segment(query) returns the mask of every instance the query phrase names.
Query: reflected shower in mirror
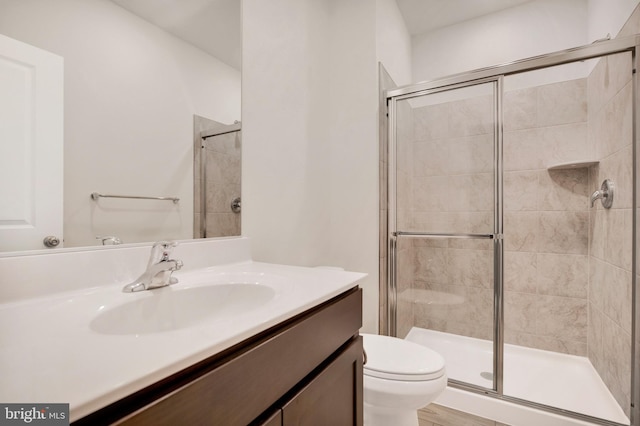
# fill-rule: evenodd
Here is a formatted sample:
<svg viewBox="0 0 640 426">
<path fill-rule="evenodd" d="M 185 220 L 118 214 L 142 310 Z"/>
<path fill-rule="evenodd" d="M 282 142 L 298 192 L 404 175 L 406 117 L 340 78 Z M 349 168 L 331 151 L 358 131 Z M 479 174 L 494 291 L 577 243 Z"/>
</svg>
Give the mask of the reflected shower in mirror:
<svg viewBox="0 0 640 426">
<path fill-rule="evenodd" d="M 241 187 L 241 123 L 237 122 L 231 125 L 227 125 L 196 115 L 194 121 L 194 237 L 198 238 L 236 236 L 240 235 L 241 201 L 240 195 Z"/>
</svg>

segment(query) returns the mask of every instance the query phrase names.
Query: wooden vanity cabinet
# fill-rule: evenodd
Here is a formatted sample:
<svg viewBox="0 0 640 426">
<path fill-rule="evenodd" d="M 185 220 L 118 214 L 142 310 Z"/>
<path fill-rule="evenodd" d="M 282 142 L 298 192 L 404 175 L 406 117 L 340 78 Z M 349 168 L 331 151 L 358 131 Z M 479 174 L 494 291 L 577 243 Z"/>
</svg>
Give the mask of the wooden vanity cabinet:
<svg viewBox="0 0 640 426">
<path fill-rule="evenodd" d="M 258 426 L 331 425 L 362 425 L 362 401 L 358 391 L 362 386 L 362 346 L 361 337 L 352 342 L 345 348 L 317 374 L 313 376 L 309 382 L 291 396 L 287 397 L 280 407 L 264 421 L 259 420 L 253 423 Z"/>
<path fill-rule="evenodd" d="M 261 425 L 265 426 L 296 425 L 363 425 L 362 339 L 358 334 L 362 321 L 362 291 L 356 287 L 330 300 L 155 384 L 76 421 L 74 425 L 116 424 L 129 426 L 140 425 L 217 425 L 226 426 Z"/>
<path fill-rule="evenodd" d="M 362 337 L 350 344 L 350 345 L 306 386 L 301 390 L 282 407 L 282 426 L 305 425 L 338 425 L 363 424 L 357 420 L 362 417 L 361 408 L 361 397 L 356 390 L 362 386 Z"/>
</svg>

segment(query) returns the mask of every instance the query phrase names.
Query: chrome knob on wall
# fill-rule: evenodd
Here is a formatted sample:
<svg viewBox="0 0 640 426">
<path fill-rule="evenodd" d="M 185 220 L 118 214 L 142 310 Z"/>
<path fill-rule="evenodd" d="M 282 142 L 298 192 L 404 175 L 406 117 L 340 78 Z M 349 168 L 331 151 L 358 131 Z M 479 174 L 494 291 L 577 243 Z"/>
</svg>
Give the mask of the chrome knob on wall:
<svg viewBox="0 0 640 426">
<path fill-rule="evenodd" d="M 590 201 L 591 208 L 594 206 L 596 200 L 600 199 L 604 208 L 608 209 L 612 206 L 614 194 L 614 184 L 611 180 L 607 179 L 602 183 L 600 190 L 596 190 L 591 196 Z"/>
<path fill-rule="evenodd" d="M 232 212 L 236 213 L 240 213 L 241 211 L 241 199 L 242 198 L 238 197 L 231 201 L 231 208 Z"/>
</svg>

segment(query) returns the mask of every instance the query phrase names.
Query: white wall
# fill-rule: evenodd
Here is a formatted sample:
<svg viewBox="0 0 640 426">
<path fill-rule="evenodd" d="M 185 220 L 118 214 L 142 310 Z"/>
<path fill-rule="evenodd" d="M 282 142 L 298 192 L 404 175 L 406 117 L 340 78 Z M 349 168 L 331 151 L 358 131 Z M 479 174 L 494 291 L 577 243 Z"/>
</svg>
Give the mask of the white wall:
<svg viewBox="0 0 640 426">
<path fill-rule="evenodd" d="M 613 38 L 617 36 L 619 32 L 633 11 L 640 2 L 640 0 L 588 0 L 588 36 L 589 42 L 603 38 L 608 34 Z"/>
<path fill-rule="evenodd" d="M 458 73 L 588 44 L 609 34 L 615 37 L 640 1 L 636 0 L 536 0 L 512 8 L 413 37 L 412 60 L 413 82 L 435 79 Z M 548 71 L 529 76 L 511 85 L 521 87 L 586 77 L 595 63 L 567 65 L 554 73 Z M 400 42 L 399 46 L 402 50 L 405 46 Z"/>
<path fill-rule="evenodd" d="M 330 126 L 331 161 L 330 184 L 331 239 L 328 263 L 342 266 L 346 269 L 368 273 L 367 279 L 363 282 L 364 296 L 363 331 L 374 332 L 378 330 L 379 278 L 379 171 L 377 67 L 376 48 L 376 7 L 370 0 L 330 0 L 332 15 L 330 30 L 331 39 Z"/>
<path fill-rule="evenodd" d="M 242 104 L 243 128 L 243 166 L 242 175 L 243 199 L 242 233 L 251 237 L 255 260 L 302 265 L 323 264 L 329 247 L 328 229 L 330 220 L 328 176 L 330 172 L 330 156 L 328 116 L 329 98 L 329 65 L 325 59 L 329 53 L 325 29 L 329 20 L 326 2 L 282 0 L 266 2 L 258 0 L 245 0 L 243 4 L 243 100 Z"/>
<path fill-rule="evenodd" d="M 365 292 L 364 330 L 377 330 L 378 253 L 378 152 L 376 112 L 377 96 L 375 37 L 375 4 L 367 0 L 245 0 L 243 4 L 243 206 L 242 233 L 251 238 L 254 260 L 309 266 L 332 265 L 370 274 L 362 285 Z"/>
<path fill-rule="evenodd" d="M 0 33 L 63 56 L 65 61 L 65 246 L 96 245 L 95 235 L 117 235 L 127 242 L 156 240 L 162 238 L 191 238 L 193 226 L 193 113 L 227 123 L 240 119 L 240 72 L 106 0 L 0 0 Z M 102 200 L 97 204 L 88 197 L 94 191 L 105 193 L 180 197 L 180 203 L 126 200 Z"/>
<path fill-rule="evenodd" d="M 413 77 L 415 82 L 435 79 L 453 74 L 513 61 L 586 44 L 587 36 L 587 0 L 537 0 L 522 5 L 413 37 Z M 587 70 L 586 65 L 572 69 L 566 69 L 561 79 L 585 77 Z"/>
<path fill-rule="evenodd" d="M 405 85 L 415 82 L 412 77 L 412 40 L 397 4 L 395 0 L 376 0 L 376 49 L 378 61 L 382 63 L 389 74 L 398 86 Z"/>
</svg>

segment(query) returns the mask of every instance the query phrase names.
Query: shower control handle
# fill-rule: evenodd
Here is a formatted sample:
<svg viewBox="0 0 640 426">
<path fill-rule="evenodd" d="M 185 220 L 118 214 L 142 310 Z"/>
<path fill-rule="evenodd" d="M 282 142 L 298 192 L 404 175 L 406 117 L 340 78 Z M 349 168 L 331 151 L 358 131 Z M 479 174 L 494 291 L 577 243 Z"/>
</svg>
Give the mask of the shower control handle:
<svg viewBox="0 0 640 426">
<path fill-rule="evenodd" d="M 240 213 L 241 211 L 241 199 L 242 198 L 238 197 L 233 200 L 232 201 L 230 205 L 232 212 L 236 213 Z"/>
<path fill-rule="evenodd" d="M 614 184 L 611 180 L 607 179 L 602 183 L 600 190 L 595 191 L 590 198 L 590 204 L 592 208 L 595 204 L 596 200 L 600 199 L 602 204 L 605 209 L 611 208 L 613 202 L 614 192 Z"/>
</svg>

